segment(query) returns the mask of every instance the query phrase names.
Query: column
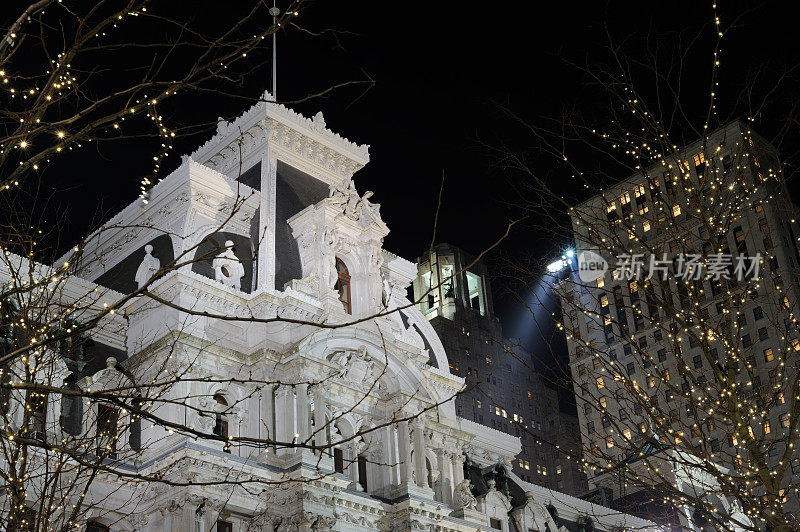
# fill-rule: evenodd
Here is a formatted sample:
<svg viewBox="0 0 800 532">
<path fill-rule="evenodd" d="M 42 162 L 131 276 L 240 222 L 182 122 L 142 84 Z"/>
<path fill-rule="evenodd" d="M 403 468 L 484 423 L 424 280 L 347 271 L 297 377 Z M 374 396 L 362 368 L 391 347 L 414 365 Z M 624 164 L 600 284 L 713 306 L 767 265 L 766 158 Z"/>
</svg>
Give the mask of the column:
<svg viewBox="0 0 800 532">
<path fill-rule="evenodd" d="M 386 470 L 387 474 L 385 485 L 399 484 L 400 480 L 398 474 L 398 470 L 399 454 L 397 448 L 395 430 L 396 425 L 392 424 L 387 426 L 385 431 L 386 435 L 385 439 L 386 443 L 385 449 L 388 451 L 386 460 L 387 464 Z"/>
<path fill-rule="evenodd" d="M 268 141 L 267 146 L 261 161 L 261 183 L 259 213 L 259 243 L 257 264 L 258 268 L 258 290 L 275 288 L 280 289 L 284 287 L 274 287 L 275 269 L 274 255 L 275 251 L 275 214 L 274 201 L 270 200 L 276 197 L 276 175 L 277 161 L 275 157 L 271 155 Z"/>
<path fill-rule="evenodd" d="M 349 466 L 349 475 L 352 480 L 351 487 L 359 491 L 362 491 L 360 484 L 358 465 L 358 448 L 359 446 L 357 440 L 350 441 L 349 450 L 350 463 Z"/>
<path fill-rule="evenodd" d="M 274 400 L 275 386 L 267 384 L 261 389 L 260 410 L 259 433 L 259 437 L 263 439 L 272 440 L 276 440 L 275 423 L 275 407 Z"/>
<path fill-rule="evenodd" d="M 313 393 L 314 395 L 314 429 L 316 433 L 314 437 L 314 444 L 321 449 L 328 444 L 327 440 L 326 413 L 326 391 L 322 383 L 317 383 L 314 387 Z M 327 452 L 332 455 L 334 451 L 328 450 Z"/>
<path fill-rule="evenodd" d="M 413 465 L 411 461 L 410 433 L 408 420 L 404 420 L 399 422 L 397 426 L 399 471 L 399 483 L 406 482 L 410 483 L 411 469 Z"/>
<path fill-rule="evenodd" d="M 424 436 L 424 421 L 420 416 L 414 420 L 413 426 L 414 430 L 414 446 L 415 468 L 417 485 L 424 488 L 430 487 L 428 484 L 426 462 Z"/>
<path fill-rule="evenodd" d="M 441 501 L 445 504 L 451 504 L 452 500 L 452 463 L 450 457 L 450 453 L 444 449 L 437 449 L 436 451 L 439 464 L 439 480 Z"/>
<path fill-rule="evenodd" d="M 294 436 L 294 416 L 295 410 L 293 389 L 289 386 L 281 385 L 276 388 L 275 397 L 276 433 L 276 440 L 280 442 L 291 442 Z M 292 450 L 283 446 L 276 449 L 277 454 L 286 454 Z"/>
<path fill-rule="evenodd" d="M 451 458 L 453 474 L 453 490 L 464 480 L 464 469 L 463 471 L 464 456 L 462 452 L 459 451 L 452 453 Z"/>
<path fill-rule="evenodd" d="M 309 412 L 308 389 L 308 385 L 305 383 L 295 385 L 296 397 L 296 428 L 298 436 L 298 442 L 305 442 L 309 436 Z"/>
</svg>

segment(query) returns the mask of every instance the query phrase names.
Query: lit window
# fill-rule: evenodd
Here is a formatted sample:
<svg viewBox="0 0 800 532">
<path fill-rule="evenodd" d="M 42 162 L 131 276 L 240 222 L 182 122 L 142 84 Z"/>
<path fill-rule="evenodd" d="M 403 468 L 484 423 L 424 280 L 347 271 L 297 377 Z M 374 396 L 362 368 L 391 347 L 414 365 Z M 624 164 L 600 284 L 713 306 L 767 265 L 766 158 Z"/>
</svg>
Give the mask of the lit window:
<svg viewBox="0 0 800 532">
<path fill-rule="evenodd" d="M 604 279 L 605 278 L 601 277 L 596 280 L 597 287 L 600 288 L 604 287 Z"/>
<path fill-rule="evenodd" d="M 646 433 L 647 431 L 647 427 L 645 423 L 641 423 L 640 426 L 640 430 L 642 433 Z"/>
<path fill-rule="evenodd" d="M 764 425 L 764 434 L 770 434 L 771 432 L 771 427 L 770 422 L 769 420 L 765 420 Z"/>
<path fill-rule="evenodd" d="M 655 387 L 655 379 L 653 375 L 647 377 L 647 383 L 649 388 L 651 388 Z"/>
<path fill-rule="evenodd" d="M 640 184 L 635 186 L 634 191 L 634 195 L 637 199 L 645 194 L 645 189 L 644 185 Z"/>
<path fill-rule="evenodd" d="M 604 378 L 602 377 L 597 377 L 596 382 L 598 390 L 599 389 L 601 389 L 605 387 Z"/>
<path fill-rule="evenodd" d="M 703 163 L 705 162 L 704 156 L 704 152 L 699 152 L 693 156 L 693 158 L 695 166 L 699 166 Z"/>
<path fill-rule="evenodd" d="M 773 350 L 771 348 L 767 348 L 769 349 L 764 350 L 764 358 L 765 362 L 770 362 L 774 360 Z"/>
<path fill-rule="evenodd" d="M 606 207 L 608 214 L 616 209 L 616 204 L 613 200 L 612 202 L 608 203 Z"/>
<path fill-rule="evenodd" d="M 468 297 L 469 304 L 472 309 L 482 315 L 485 315 L 485 307 L 483 287 L 483 281 L 481 277 L 470 272 L 466 272 Z"/>
<path fill-rule="evenodd" d="M 643 203 L 643 204 L 638 205 L 638 211 L 639 215 L 645 215 L 648 211 L 649 213 L 649 207 L 648 205 Z"/>
<path fill-rule="evenodd" d="M 602 397 L 599 399 L 599 403 L 602 409 L 605 409 L 607 406 L 607 402 L 606 397 Z"/>
<path fill-rule="evenodd" d="M 505 409 L 502 409 L 502 415 L 505 419 L 506 418 L 508 417 L 507 412 Z"/>
<path fill-rule="evenodd" d="M 527 459 L 525 462 L 525 468 L 526 470 L 530 470 L 530 463 Z"/>
<path fill-rule="evenodd" d="M 648 220 L 644 220 L 642 223 L 644 232 L 649 232 L 651 228 L 651 225 L 649 221 Z"/>
<path fill-rule="evenodd" d="M 791 347 L 796 351 L 800 351 L 800 339 L 799 339 L 796 338 L 791 340 Z"/>
<path fill-rule="evenodd" d="M 782 403 L 780 404 L 785 404 L 785 398 L 783 392 L 778 392 L 777 397 L 778 402 Z"/>
<path fill-rule="evenodd" d="M 485 357 L 486 362 L 487 364 L 491 364 L 492 362 L 492 358 L 487 356 L 488 357 Z"/>
<path fill-rule="evenodd" d="M 668 369 L 665 369 L 664 371 L 664 375 L 665 381 L 669 381 L 670 379 L 670 374 Z"/>
<path fill-rule="evenodd" d="M 609 305 L 609 300 L 607 295 L 602 295 L 600 299 L 600 301 L 601 307 L 605 307 Z"/>
<path fill-rule="evenodd" d="M 632 436 L 631 431 L 629 428 L 625 428 L 627 429 L 624 429 L 622 434 L 626 440 L 631 440 Z"/>
<path fill-rule="evenodd" d="M 619 198 L 621 205 L 624 205 L 629 203 L 631 199 L 630 193 L 626 191 L 622 194 L 621 194 Z"/>
<path fill-rule="evenodd" d="M 501 409 L 499 407 L 495 406 L 495 414 L 498 416 L 502 415 L 501 414 Z"/>
<path fill-rule="evenodd" d="M 608 448 L 609 449 L 614 447 L 614 441 L 612 436 L 608 436 L 606 439 L 605 444 L 606 442 L 606 448 Z"/>
<path fill-rule="evenodd" d="M 681 209 L 679 205 L 676 204 L 672 206 L 672 212 L 673 216 L 677 217 L 678 216 L 681 214 Z"/>
<path fill-rule="evenodd" d="M 477 400 L 476 403 L 477 408 L 482 408 L 482 404 L 480 400 Z"/>
<path fill-rule="evenodd" d="M 542 466 L 542 474 L 543 476 L 547 476 L 547 470 L 546 466 Z"/>
<path fill-rule="evenodd" d="M 788 413 L 782 413 L 780 417 L 780 421 L 781 427 L 786 428 L 788 428 L 790 424 L 790 420 L 789 415 Z"/>
<path fill-rule="evenodd" d="M 556 466 L 556 474 L 561 474 L 562 472 L 562 467 L 560 464 Z"/>
</svg>

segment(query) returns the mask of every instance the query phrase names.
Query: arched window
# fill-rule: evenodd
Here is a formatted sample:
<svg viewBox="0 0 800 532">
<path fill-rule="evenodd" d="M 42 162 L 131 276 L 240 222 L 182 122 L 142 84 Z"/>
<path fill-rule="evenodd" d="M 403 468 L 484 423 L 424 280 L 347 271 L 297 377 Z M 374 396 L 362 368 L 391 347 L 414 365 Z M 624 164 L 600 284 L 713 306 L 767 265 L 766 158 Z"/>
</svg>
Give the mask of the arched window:
<svg viewBox="0 0 800 532">
<path fill-rule="evenodd" d="M 342 302 L 344 310 L 349 314 L 351 314 L 351 278 L 348 270 L 342 259 L 336 258 L 337 281 L 335 288 L 339 295 L 339 300 Z"/>
<path fill-rule="evenodd" d="M 213 430 L 213 434 L 227 440 L 229 433 L 228 421 L 227 421 L 222 413 L 218 412 L 216 415 L 216 422 Z M 228 403 L 224 396 L 220 394 L 215 394 L 214 397 L 215 402 L 221 407 L 229 407 Z M 228 442 L 226 441 L 223 448 L 223 452 L 230 453 L 230 447 Z"/>
</svg>

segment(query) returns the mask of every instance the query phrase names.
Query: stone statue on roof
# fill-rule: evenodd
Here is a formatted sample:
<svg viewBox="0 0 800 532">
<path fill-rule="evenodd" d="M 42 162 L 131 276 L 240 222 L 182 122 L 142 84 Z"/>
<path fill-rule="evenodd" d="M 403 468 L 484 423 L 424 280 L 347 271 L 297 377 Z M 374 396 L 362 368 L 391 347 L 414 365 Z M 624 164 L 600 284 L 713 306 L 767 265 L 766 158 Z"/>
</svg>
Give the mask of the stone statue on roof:
<svg viewBox="0 0 800 532">
<path fill-rule="evenodd" d="M 137 284 L 137 289 L 141 289 L 158 271 L 160 268 L 160 260 L 152 255 L 153 250 L 153 246 L 148 243 L 145 247 L 145 255 L 142 262 L 138 268 L 135 275 L 135 280 Z"/>
</svg>

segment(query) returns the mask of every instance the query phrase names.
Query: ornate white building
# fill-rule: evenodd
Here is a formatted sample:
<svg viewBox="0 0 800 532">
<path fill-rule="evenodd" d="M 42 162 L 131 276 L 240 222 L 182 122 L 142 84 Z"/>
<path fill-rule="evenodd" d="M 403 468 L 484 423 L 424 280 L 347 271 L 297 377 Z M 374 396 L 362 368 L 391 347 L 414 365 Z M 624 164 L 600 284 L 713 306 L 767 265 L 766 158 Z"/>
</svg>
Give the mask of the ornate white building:
<svg viewBox="0 0 800 532">
<path fill-rule="evenodd" d="M 280 105 L 262 101 L 231 123 L 221 122 L 217 134 L 152 189 L 145 204 L 138 200 L 119 213 L 83 251 L 79 276 L 65 286 L 71 299 L 94 293 L 96 308 L 125 299 L 93 334 L 92 360 L 81 370 L 62 369 L 58 381 L 92 391 L 115 387 L 142 388 L 142 404 L 158 421 L 138 420 L 110 405 L 50 398 L 44 438 L 54 441 L 82 435 L 94 439 L 107 455 L 104 464 L 127 475 L 158 476 L 169 483 L 120 481 L 113 475 L 96 478 L 85 501 L 93 501 L 82 521 L 88 530 L 141 531 L 309 531 L 340 530 L 534 531 L 648 529 L 652 523 L 522 481 L 509 470 L 520 449 L 520 439 L 456 416 L 453 398 L 465 382 L 450 372 L 443 346 L 424 315 L 407 299 L 406 290 L 417 274 L 415 265 L 382 249 L 388 230 L 370 196 L 357 194 L 351 176 L 368 162 L 368 150 L 327 130 L 321 113 L 309 120 Z M 150 294 L 124 298 L 144 286 Z"/>
</svg>

